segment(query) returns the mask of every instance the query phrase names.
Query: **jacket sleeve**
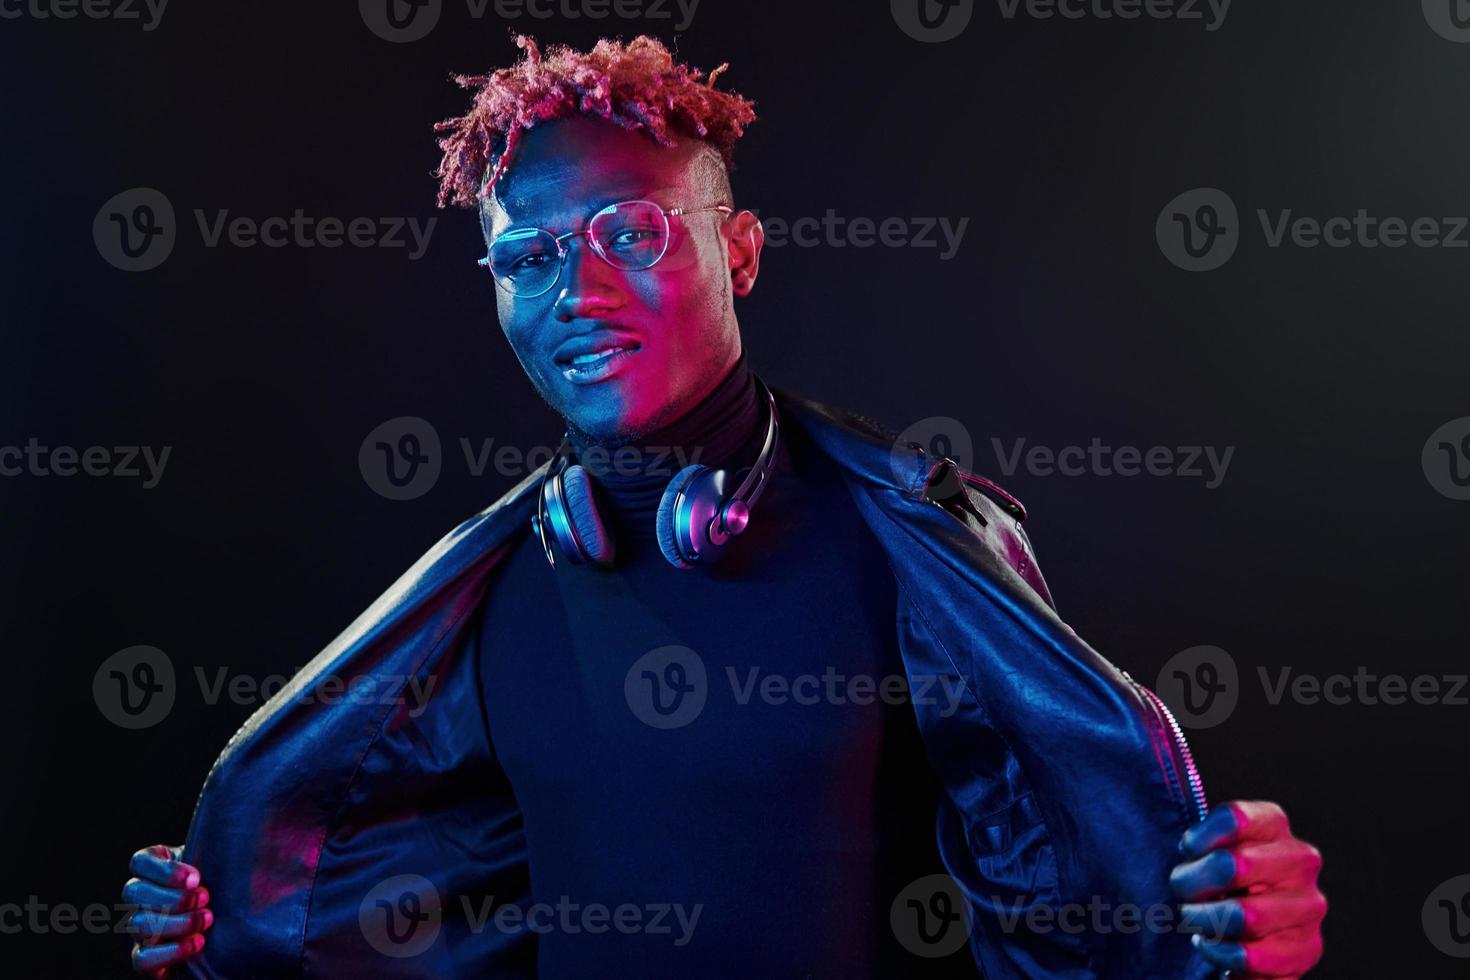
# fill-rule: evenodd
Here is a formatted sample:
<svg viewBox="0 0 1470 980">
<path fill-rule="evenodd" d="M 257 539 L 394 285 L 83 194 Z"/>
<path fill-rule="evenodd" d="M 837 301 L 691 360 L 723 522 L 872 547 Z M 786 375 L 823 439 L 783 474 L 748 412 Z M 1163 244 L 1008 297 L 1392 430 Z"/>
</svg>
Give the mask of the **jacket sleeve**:
<svg viewBox="0 0 1470 980">
<path fill-rule="evenodd" d="M 983 975 L 992 978 L 1161 978 L 1199 980 L 1216 975 L 1179 927 L 1178 907 L 1167 883 L 1181 833 L 1202 814 L 1204 800 L 1187 746 L 1166 718 L 1167 709 L 1079 638 L 1057 615 L 1019 523 L 1025 512 L 965 485 L 963 500 L 935 500 L 923 469 L 907 489 L 856 482 L 853 493 L 890 560 L 899 584 L 899 641 L 913 690 L 925 681 L 964 691 L 958 706 L 914 705 L 927 754 L 946 791 L 936 823 L 941 857 L 968 901 L 971 949 Z"/>
<path fill-rule="evenodd" d="M 504 904 L 530 901 L 522 816 L 487 739 L 475 670 L 475 623 L 510 526 L 525 527 L 519 518 L 491 509 L 448 535 L 244 725 L 218 759 L 201 792 L 183 858 L 201 868 L 216 918 L 203 953 L 187 965 L 192 976 L 212 978 L 534 976 L 534 936 L 496 932 L 489 917 Z"/>
</svg>

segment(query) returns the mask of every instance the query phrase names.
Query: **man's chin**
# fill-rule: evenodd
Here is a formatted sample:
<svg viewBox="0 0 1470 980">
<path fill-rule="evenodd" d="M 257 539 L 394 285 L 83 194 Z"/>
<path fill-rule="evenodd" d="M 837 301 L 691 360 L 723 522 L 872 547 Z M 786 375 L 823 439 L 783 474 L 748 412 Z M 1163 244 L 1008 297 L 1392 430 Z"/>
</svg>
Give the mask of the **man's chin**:
<svg viewBox="0 0 1470 980">
<path fill-rule="evenodd" d="M 566 421 L 572 434 L 585 444 L 613 448 L 638 440 L 667 422 L 670 414 L 670 395 L 665 385 L 649 383 L 659 375 L 645 370 L 654 365 L 650 362 L 646 364 L 631 363 L 614 376 L 594 384 L 576 384 L 560 376 L 554 379 L 557 411 Z"/>
<path fill-rule="evenodd" d="M 564 401 L 561 412 L 573 437 L 583 444 L 614 448 L 637 440 L 654 428 L 654 414 L 630 410 L 629 400 L 614 390 L 610 384 L 597 386 L 601 391 L 580 390 Z"/>
</svg>

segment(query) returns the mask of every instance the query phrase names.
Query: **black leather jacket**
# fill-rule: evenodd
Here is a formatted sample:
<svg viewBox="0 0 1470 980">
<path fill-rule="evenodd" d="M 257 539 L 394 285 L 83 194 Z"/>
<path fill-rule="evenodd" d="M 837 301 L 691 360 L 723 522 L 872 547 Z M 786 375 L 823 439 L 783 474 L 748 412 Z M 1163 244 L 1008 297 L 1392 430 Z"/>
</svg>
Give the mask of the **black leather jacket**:
<svg viewBox="0 0 1470 980">
<path fill-rule="evenodd" d="M 1182 830 L 1204 813 L 1204 792 L 1182 736 L 1161 702 L 1091 649 L 1057 616 L 1021 526 L 1025 511 L 1003 491 L 915 448 L 899 448 L 865 420 L 777 391 L 782 418 L 841 466 L 859 509 L 886 552 L 898 583 L 897 629 L 907 673 L 964 688 L 958 711 L 914 707 L 929 759 L 947 791 L 935 826 L 941 855 L 973 906 L 972 953 L 983 975 L 993 978 L 1201 978 L 1214 975 L 1178 929 L 1167 880 Z M 471 631 L 493 568 L 530 522 L 539 471 L 439 542 L 233 736 L 205 782 L 182 858 L 202 869 L 217 919 L 203 954 L 188 965 L 195 977 L 534 976 L 534 940 L 467 920 L 459 897 L 494 895 L 495 904 L 526 900 L 529 890 L 520 813 L 483 733 Z M 408 912 L 433 925 L 433 940 L 412 956 L 385 956 L 367 924 L 376 885 L 403 874 L 422 886 Z M 433 694 L 421 705 L 397 697 L 411 677 Z M 318 696 L 327 677 L 359 696 Z M 1112 913 L 1133 908 L 1132 926 Z"/>
</svg>

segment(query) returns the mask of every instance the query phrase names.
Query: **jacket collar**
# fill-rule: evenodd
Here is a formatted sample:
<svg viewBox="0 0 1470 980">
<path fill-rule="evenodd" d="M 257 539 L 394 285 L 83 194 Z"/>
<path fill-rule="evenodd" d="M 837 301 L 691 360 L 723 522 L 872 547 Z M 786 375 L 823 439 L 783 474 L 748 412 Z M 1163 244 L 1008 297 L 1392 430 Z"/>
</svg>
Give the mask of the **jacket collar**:
<svg viewBox="0 0 1470 980">
<path fill-rule="evenodd" d="M 861 415 L 817 402 L 772 385 L 783 425 L 798 429 L 853 477 L 876 486 L 897 491 L 912 499 L 923 499 L 932 462 L 913 446 L 899 443 L 895 435 L 880 423 Z M 479 520 L 496 518 L 496 523 L 529 522 L 542 479 L 549 467 L 545 463 L 478 516 Z"/>
<path fill-rule="evenodd" d="M 897 442 L 896 436 L 880 423 L 861 415 L 816 402 L 778 388 L 773 388 L 784 421 L 800 429 L 826 454 L 838 462 L 851 476 L 876 486 L 897 491 L 912 499 L 923 499 L 930 463 L 914 446 Z"/>
</svg>

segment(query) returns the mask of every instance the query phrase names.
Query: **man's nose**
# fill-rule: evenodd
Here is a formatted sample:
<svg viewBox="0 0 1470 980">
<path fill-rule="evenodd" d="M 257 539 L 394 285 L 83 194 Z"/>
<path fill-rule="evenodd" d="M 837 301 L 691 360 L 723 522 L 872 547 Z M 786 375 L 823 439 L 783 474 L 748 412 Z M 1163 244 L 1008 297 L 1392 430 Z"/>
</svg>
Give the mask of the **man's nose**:
<svg viewBox="0 0 1470 980">
<path fill-rule="evenodd" d="M 617 282 L 618 271 L 596 255 L 585 236 L 579 236 L 567 242 L 568 254 L 563 272 L 563 282 L 554 304 L 554 314 L 560 322 L 603 316 L 623 306 L 623 294 Z"/>
</svg>

